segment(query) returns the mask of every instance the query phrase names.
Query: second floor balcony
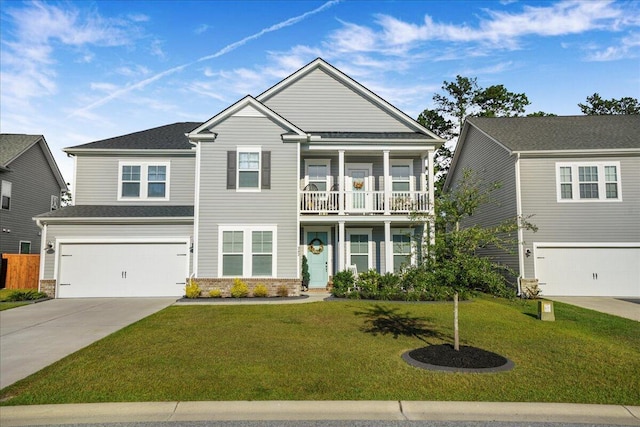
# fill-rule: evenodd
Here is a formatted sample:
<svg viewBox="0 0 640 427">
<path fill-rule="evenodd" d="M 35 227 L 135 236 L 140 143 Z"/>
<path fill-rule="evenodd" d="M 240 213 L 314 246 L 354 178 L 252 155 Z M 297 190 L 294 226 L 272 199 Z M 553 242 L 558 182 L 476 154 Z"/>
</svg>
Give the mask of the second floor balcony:
<svg viewBox="0 0 640 427">
<path fill-rule="evenodd" d="M 427 192 L 421 191 L 357 191 L 321 191 L 309 189 L 301 191 L 301 214 L 344 214 L 348 215 L 377 214 L 401 214 L 406 215 L 414 212 L 425 213 L 429 211 L 429 196 Z"/>
</svg>

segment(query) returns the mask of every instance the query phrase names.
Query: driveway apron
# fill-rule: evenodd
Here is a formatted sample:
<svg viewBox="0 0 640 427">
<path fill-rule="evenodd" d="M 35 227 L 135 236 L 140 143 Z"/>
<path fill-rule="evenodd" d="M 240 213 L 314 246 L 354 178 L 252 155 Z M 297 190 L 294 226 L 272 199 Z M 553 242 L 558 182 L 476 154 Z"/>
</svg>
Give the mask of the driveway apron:
<svg viewBox="0 0 640 427">
<path fill-rule="evenodd" d="M 78 299 L 56 299 L 20 307 L 0 312 L 0 388 L 4 388 L 34 373 L 76 351 L 122 328 L 154 313 L 174 303 L 176 298 L 82 298 Z"/>
</svg>

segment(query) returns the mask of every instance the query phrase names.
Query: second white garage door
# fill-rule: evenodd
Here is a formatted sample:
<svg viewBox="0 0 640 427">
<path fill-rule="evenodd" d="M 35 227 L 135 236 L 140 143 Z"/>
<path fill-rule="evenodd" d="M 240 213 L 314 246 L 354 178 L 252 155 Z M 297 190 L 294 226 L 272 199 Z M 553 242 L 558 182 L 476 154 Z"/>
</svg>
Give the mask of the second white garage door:
<svg viewBox="0 0 640 427">
<path fill-rule="evenodd" d="M 623 297 L 640 297 L 640 247 L 634 246 L 585 247 L 559 246 L 545 246 L 541 244 L 535 248 L 535 264 L 536 276 L 539 280 L 542 295 L 553 296 L 600 296 Z"/>
<path fill-rule="evenodd" d="M 173 243 L 64 243 L 59 246 L 58 275 L 58 289 L 57 296 L 61 298 L 82 297 L 138 297 L 161 296 L 183 296 L 188 271 L 188 250 L 187 243 Z"/>
</svg>

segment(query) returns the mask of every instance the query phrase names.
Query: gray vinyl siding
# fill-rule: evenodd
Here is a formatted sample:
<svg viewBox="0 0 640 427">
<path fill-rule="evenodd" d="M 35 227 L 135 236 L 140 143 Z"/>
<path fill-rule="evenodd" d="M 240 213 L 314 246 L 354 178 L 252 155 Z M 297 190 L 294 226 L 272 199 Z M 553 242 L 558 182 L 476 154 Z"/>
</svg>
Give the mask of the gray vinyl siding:
<svg viewBox="0 0 640 427">
<path fill-rule="evenodd" d="M 481 180 L 483 186 L 495 182 L 500 184 L 500 188 L 491 192 L 491 200 L 484 205 L 480 206 L 476 212 L 462 224 L 462 226 L 477 224 L 484 226 L 494 226 L 503 221 L 517 216 L 517 204 L 515 170 L 515 156 L 511 156 L 508 151 L 474 127 L 469 127 L 467 138 L 458 159 L 456 167 L 453 172 L 451 190 L 462 179 L 464 170 L 469 169 L 473 170 L 477 178 Z M 478 253 L 490 257 L 495 261 L 507 266 L 518 272 L 519 268 L 517 245 L 514 245 L 509 253 L 493 249 L 486 249 Z M 531 214 L 536 212 L 528 209 L 523 209 L 523 215 Z M 533 222 L 537 222 L 537 217 L 533 217 Z"/>
<path fill-rule="evenodd" d="M 307 131 L 317 131 L 330 130 L 335 131 L 374 132 L 413 131 L 373 103 L 329 75 L 321 69 L 316 69 L 271 97 L 264 102 L 267 106 L 297 126 Z"/>
<path fill-rule="evenodd" d="M 536 214 L 533 220 L 539 228 L 537 233 L 525 233 L 526 248 L 533 250 L 532 242 L 640 242 L 640 157 L 613 157 L 531 158 L 521 159 L 522 211 Z M 622 202 L 583 202 L 561 203 L 557 202 L 556 183 L 556 162 L 574 162 L 586 162 L 619 161 L 622 198 Z M 534 276 L 534 258 L 530 257 L 525 260 L 525 273 L 529 278 Z"/>
<path fill-rule="evenodd" d="M 201 143 L 199 203 L 198 258 L 198 277 L 218 277 L 218 226 L 223 225 L 277 225 L 277 274 L 279 278 L 298 278 L 298 236 L 297 199 L 298 185 L 296 165 L 298 161 L 297 153 L 298 145 L 294 143 L 282 143 L 281 136 L 285 131 L 269 119 L 258 117 L 243 117 L 231 116 L 211 130 L 218 135 L 215 141 Z M 243 146 L 260 146 L 263 151 L 271 151 L 271 188 L 255 192 L 240 192 L 226 187 L 227 151 Z"/>
<path fill-rule="evenodd" d="M 193 205 L 194 201 L 195 179 L 195 152 L 189 152 L 182 156 L 134 156 L 130 157 L 119 155 L 76 155 L 76 174 L 74 196 L 74 204 L 83 205 Z M 155 201 L 151 200 L 118 201 L 119 161 L 164 162 L 170 162 L 169 192 L 170 200 Z"/>
<path fill-rule="evenodd" d="M 47 228 L 47 240 L 55 242 L 57 239 L 72 238 L 89 240 L 94 239 L 107 238 L 111 239 L 121 237 L 125 239 L 170 237 L 175 238 L 188 238 L 193 235 L 193 225 L 187 224 L 67 224 L 63 225 L 59 224 L 50 224 Z M 44 272 L 43 279 L 55 279 L 54 274 L 54 268 L 56 253 L 43 253 L 45 257 Z"/>
<path fill-rule="evenodd" d="M 10 210 L 0 210 L 0 223 L 3 229 L 12 231 L 0 233 L 0 253 L 19 253 L 20 241 L 31 241 L 31 254 L 40 254 L 41 244 L 40 229 L 32 218 L 37 215 L 51 211 L 51 195 L 60 196 L 61 189 L 39 143 L 34 145 L 15 160 L 9 164 L 11 172 L 0 172 L 0 180 L 11 182 L 12 187 Z"/>
</svg>

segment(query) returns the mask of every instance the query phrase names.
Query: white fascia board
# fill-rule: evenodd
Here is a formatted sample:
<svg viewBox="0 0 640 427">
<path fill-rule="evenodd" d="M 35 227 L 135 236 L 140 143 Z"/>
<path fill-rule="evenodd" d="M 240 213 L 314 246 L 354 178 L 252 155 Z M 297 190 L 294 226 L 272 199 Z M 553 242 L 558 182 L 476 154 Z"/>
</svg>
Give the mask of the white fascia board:
<svg viewBox="0 0 640 427">
<path fill-rule="evenodd" d="M 237 102 L 210 119 L 188 134 L 189 139 L 196 140 L 198 139 L 198 135 L 230 117 L 247 107 L 250 106 L 265 116 L 273 120 L 283 128 L 291 130 L 297 134 L 306 138 L 306 133 L 290 122 L 254 98 L 248 95 Z M 210 138 L 211 133 L 206 134 Z"/>
<path fill-rule="evenodd" d="M 305 148 L 309 151 L 327 151 L 344 150 L 349 152 L 358 151 L 385 151 L 396 152 L 400 151 L 404 152 L 408 151 L 415 152 L 426 152 L 435 150 L 435 146 L 422 144 L 406 145 L 389 145 L 388 143 L 379 145 L 370 144 L 363 145 L 353 145 L 337 144 L 333 145 L 325 144 L 310 144 Z"/>
<path fill-rule="evenodd" d="M 383 226 L 385 221 L 391 221 L 391 225 L 400 224 L 416 224 L 408 215 L 377 215 L 347 215 L 343 216 L 329 215 L 316 216 L 310 215 L 299 215 L 300 222 L 303 227 L 307 224 L 325 224 L 337 226 L 338 222 L 342 221 L 346 224 L 354 224 L 371 223 Z"/>
<path fill-rule="evenodd" d="M 640 148 L 630 148 L 628 149 L 595 149 L 557 150 L 539 150 L 517 151 L 513 151 L 523 157 L 531 158 L 534 157 L 576 157 L 599 156 L 614 156 L 619 155 L 623 156 L 628 155 L 640 155 Z"/>
<path fill-rule="evenodd" d="M 65 244 L 85 244 L 108 243 L 181 243 L 190 244 L 190 236 L 178 237 L 109 237 L 101 236 L 99 237 L 93 237 L 71 238 L 64 237 L 56 238 L 56 245 Z"/>
<path fill-rule="evenodd" d="M 534 242 L 533 244 L 534 248 L 640 248 L 640 242 Z"/>
</svg>

